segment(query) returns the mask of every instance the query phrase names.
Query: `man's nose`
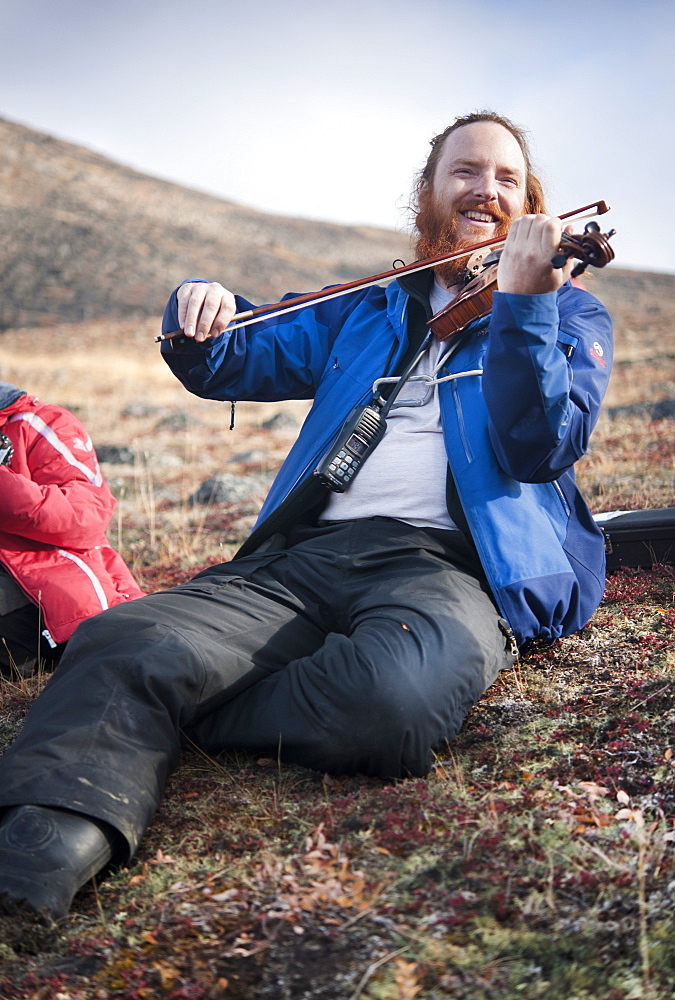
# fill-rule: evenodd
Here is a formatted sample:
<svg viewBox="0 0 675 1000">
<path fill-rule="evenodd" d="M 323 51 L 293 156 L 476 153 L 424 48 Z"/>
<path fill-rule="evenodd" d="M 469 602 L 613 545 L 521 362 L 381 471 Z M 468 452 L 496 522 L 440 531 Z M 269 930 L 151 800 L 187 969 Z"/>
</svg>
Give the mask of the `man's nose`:
<svg viewBox="0 0 675 1000">
<path fill-rule="evenodd" d="M 482 200 L 489 201 L 493 201 L 497 200 L 498 192 L 495 173 L 491 171 L 483 171 L 476 176 L 473 191 L 474 195 Z"/>
</svg>

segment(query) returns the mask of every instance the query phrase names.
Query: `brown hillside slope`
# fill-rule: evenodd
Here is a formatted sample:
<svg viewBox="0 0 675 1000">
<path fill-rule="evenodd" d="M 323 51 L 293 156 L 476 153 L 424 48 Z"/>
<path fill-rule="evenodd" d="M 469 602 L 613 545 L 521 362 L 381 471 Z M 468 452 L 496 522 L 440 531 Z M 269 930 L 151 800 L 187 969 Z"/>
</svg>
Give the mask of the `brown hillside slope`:
<svg viewBox="0 0 675 1000">
<path fill-rule="evenodd" d="M 409 237 L 391 231 L 365 227 L 349 227 L 269 215 L 139 173 L 83 148 L 0 118 L 0 223 L 4 237 L 0 251 L 0 329 L 93 319 L 139 317 L 161 313 L 170 290 L 188 275 L 223 279 L 238 292 L 257 301 L 275 301 L 287 291 L 305 291 L 388 269 L 397 257 L 409 257 Z"/>
</svg>

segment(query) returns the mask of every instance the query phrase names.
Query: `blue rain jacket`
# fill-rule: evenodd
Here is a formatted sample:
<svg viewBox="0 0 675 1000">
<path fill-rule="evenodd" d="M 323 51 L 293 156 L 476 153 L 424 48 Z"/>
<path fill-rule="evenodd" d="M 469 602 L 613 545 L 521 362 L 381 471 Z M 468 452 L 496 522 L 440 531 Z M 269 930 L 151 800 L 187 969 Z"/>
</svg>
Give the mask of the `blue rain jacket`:
<svg viewBox="0 0 675 1000">
<path fill-rule="evenodd" d="M 533 296 L 494 293 L 491 317 L 476 322 L 447 367 L 451 373 L 481 369 L 482 373 L 438 385 L 448 459 L 462 508 L 496 603 L 521 644 L 532 638 L 553 639 L 580 629 L 595 611 L 603 595 L 605 566 L 603 538 L 574 482 L 573 465 L 586 451 L 608 381 L 612 357 L 612 326 L 607 312 L 595 297 L 568 282 L 560 291 Z M 286 399 L 313 399 L 313 405 L 262 506 L 257 527 L 312 473 L 353 406 L 371 399 L 373 381 L 396 370 L 407 346 L 408 293 L 396 281 L 386 287 L 372 287 L 224 334 L 202 345 L 184 337 L 162 342 L 162 356 L 185 387 L 200 397 L 222 400 L 280 401 Z M 172 295 L 164 314 L 163 331 L 178 330 L 176 294 Z M 238 296 L 238 311 L 252 306 Z"/>
</svg>

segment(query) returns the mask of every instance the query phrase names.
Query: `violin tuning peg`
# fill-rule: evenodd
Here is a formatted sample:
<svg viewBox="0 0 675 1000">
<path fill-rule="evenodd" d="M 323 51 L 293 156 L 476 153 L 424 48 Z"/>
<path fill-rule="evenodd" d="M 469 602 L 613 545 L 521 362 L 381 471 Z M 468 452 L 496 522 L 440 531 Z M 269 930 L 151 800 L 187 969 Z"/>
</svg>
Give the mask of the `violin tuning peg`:
<svg viewBox="0 0 675 1000">
<path fill-rule="evenodd" d="M 559 269 L 565 266 L 567 262 L 568 258 L 564 253 L 557 253 L 551 260 L 551 266 L 555 269 Z"/>
</svg>

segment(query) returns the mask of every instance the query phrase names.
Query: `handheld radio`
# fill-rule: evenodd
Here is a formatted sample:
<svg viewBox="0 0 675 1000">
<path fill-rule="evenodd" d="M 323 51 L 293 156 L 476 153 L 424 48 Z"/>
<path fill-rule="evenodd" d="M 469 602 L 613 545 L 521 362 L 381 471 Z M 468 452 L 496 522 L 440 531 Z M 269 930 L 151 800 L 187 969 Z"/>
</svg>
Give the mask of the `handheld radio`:
<svg viewBox="0 0 675 1000">
<path fill-rule="evenodd" d="M 346 490 L 363 463 L 384 436 L 386 425 L 386 416 L 374 400 L 368 404 L 355 406 L 350 412 L 335 441 L 321 459 L 314 473 L 324 485 L 335 492 L 341 493 Z"/>
</svg>

